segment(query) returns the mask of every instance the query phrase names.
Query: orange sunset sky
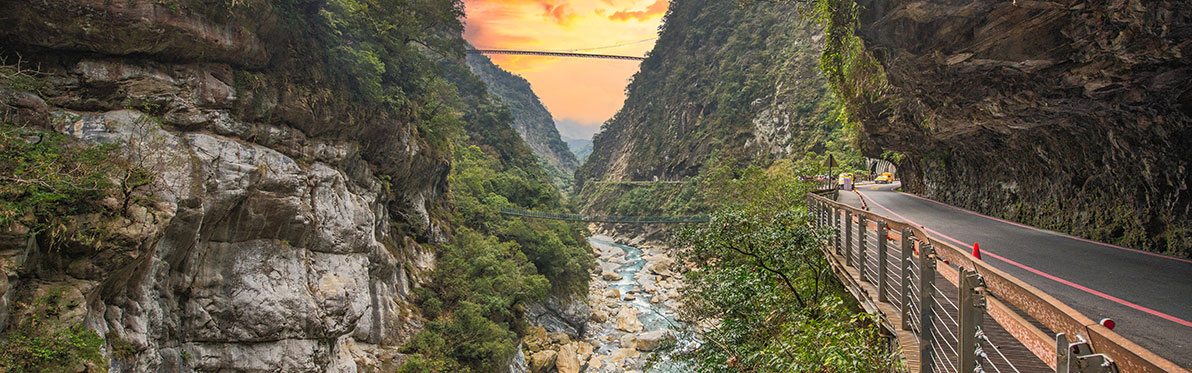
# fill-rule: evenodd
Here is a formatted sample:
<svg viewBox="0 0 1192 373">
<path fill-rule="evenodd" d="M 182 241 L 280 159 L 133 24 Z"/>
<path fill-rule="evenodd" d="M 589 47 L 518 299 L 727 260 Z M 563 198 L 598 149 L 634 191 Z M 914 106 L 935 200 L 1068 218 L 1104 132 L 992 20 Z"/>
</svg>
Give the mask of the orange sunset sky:
<svg viewBox="0 0 1192 373">
<path fill-rule="evenodd" d="M 466 14 L 464 38 L 478 48 L 563 51 L 619 45 L 615 47 L 576 52 L 643 56 L 651 49 L 669 0 L 464 0 Z M 526 78 L 543 103 L 551 112 L 561 133 L 569 137 L 589 137 L 599 129 L 600 124 L 614 115 L 625 99 L 625 88 L 633 74 L 638 70 L 638 61 L 494 55 L 490 59 L 502 68 Z"/>
</svg>

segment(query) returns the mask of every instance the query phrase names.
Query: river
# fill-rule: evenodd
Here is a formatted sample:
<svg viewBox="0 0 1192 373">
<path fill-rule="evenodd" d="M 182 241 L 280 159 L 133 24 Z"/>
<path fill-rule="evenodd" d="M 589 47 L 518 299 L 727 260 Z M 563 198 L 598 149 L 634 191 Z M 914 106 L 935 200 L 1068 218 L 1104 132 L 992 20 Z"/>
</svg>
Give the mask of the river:
<svg viewBox="0 0 1192 373">
<path fill-rule="evenodd" d="M 677 289 L 681 284 L 677 276 L 666 269 L 673 262 L 662 248 L 644 249 L 614 242 L 614 238 L 597 235 L 589 238 L 589 242 L 599 255 L 598 262 L 602 270 L 600 275 L 593 276 L 589 299 L 595 311 L 608 313 L 607 321 L 599 322 L 595 320 L 589 322 L 587 339 L 595 348 L 587 372 L 614 372 L 634 370 L 669 373 L 691 371 L 681 362 L 672 360 L 669 354 L 674 349 L 660 348 L 654 351 L 656 337 L 661 336 L 661 346 L 672 345 L 687 348 L 695 345 L 681 330 L 685 329 L 685 324 L 675 319 L 675 312 L 680 304 L 677 299 Z M 626 314 L 625 308 L 631 309 L 634 315 Z M 640 325 L 633 325 L 633 316 Z"/>
</svg>

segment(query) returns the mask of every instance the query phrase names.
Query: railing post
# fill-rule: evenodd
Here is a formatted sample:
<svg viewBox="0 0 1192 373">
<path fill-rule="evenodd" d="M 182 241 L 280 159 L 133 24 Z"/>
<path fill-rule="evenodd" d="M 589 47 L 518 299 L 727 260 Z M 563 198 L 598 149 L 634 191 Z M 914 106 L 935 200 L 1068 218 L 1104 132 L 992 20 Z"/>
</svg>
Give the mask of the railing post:
<svg viewBox="0 0 1192 373">
<path fill-rule="evenodd" d="M 847 260 L 852 250 L 853 244 L 851 239 L 852 235 L 852 215 L 851 211 L 847 210 L 845 212 L 844 227 L 845 231 L 844 238 L 845 243 L 844 254 L 846 257 L 846 263 L 851 266 L 852 265 L 851 260 Z M 839 250 L 837 254 L 841 254 Z"/>
<path fill-rule="evenodd" d="M 901 255 L 900 265 L 901 269 L 901 285 L 900 296 L 902 330 L 911 330 L 910 325 L 910 316 L 911 278 L 911 271 L 913 247 L 913 243 L 911 240 L 911 231 L 909 227 L 902 230 Z"/>
<path fill-rule="evenodd" d="M 839 251 L 843 248 L 843 241 L 842 233 L 843 229 L 841 215 L 843 208 L 838 207 L 834 210 L 833 219 L 835 227 L 835 236 L 834 242 L 836 251 Z"/>
<path fill-rule="evenodd" d="M 1108 356 L 1104 354 L 1095 354 L 1087 341 L 1079 335 L 1075 335 L 1077 341 L 1069 341 L 1065 333 L 1057 333 L 1056 338 L 1056 373 L 1116 373 L 1120 372 L 1115 362 Z"/>
<path fill-rule="evenodd" d="M 858 231 L 858 245 L 856 267 L 858 270 L 859 276 L 861 281 L 865 281 L 865 276 L 864 278 L 866 261 L 865 244 L 865 240 L 866 220 L 864 215 L 859 215 L 858 225 L 857 223 Z"/>
<path fill-rule="evenodd" d="M 1069 343 L 1065 333 L 1056 333 L 1056 373 L 1069 373 Z"/>
<path fill-rule="evenodd" d="M 839 215 L 839 211 L 838 207 L 834 205 L 830 205 L 829 214 L 830 212 L 831 220 L 830 226 L 831 228 L 831 244 L 834 250 L 839 250 L 840 246 L 840 231 L 839 226 L 840 222 Z"/>
<path fill-rule="evenodd" d="M 825 213 L 826 206 L 826 202 L 822 201 L 819 201 L 817 211 L 818 227 L 822 229 L 826 224 L 826 211 Z"/>
<path fill-rule="evenodd" d="M 818 199 L 814 199 L 811 206 L 811 210 L 813 218 L 813 226 L 817 229 L 821 227 L 820 210 L 820 202 Z"/>
<path fill-rule="evenodd" d="M 983 286 L 983 280 L 975 271 L 961 268 L 959 282 L 958 311 L 958 354 L 959 372 L 973 372 L 977 367 L 978 352 L 980 349 L 977 331 L 982 322 L 986 304 L 984 296 L 979 288 Z"/>
<path fill-rule="evenodd" d="M 934 372 L 934 365 L 932 360 L 934 339 L 931 330 L 933 326 L 934 313 L 931 305 L 934 301 L 933 285 L 935 274 L 935 265 L 934 251 L 929 243 L 921 244 L 920 258 L 920 279 L 919 283 L 920 293 L 919 301 L 920 307 L 920 358 L 924 373 Z"/>
<path fill-rule="evenodd" d="M 886 288 L 888 287 L 886 274 L 887 270 L 887 245 L 886 238 L 888 233 L 885 221 L 879 220 L 877 223 L 878 230 L 877 231 L 877 274 L 878 302 L 888 302 Z"/>
</svg>

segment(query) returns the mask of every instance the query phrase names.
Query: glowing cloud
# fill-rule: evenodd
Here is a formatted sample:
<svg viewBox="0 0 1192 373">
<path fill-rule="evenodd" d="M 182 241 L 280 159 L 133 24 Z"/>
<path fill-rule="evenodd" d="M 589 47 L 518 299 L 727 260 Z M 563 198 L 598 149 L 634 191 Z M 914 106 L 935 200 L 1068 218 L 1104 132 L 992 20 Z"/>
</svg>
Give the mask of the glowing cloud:
<svg viewBox="0 0 1192 373">
<path fill-rule="evenodd" d="M 552 19 L 558 24 L 569 25 L 571 21 L 575 19 L 576 15 L 571 10 L 567 3 L 558 4 L 554 4 L 547 2 L 541 4 L 543 7 L 544 11 L 543 15 L 550 19 Z"/>
<path fill-rule="evenodd" d="M 618 11 L 609 16 L 609 19 L 617 21 L 623 21 L 636 20 L 640 22 L 656 21 L 664 15 L 668 8 L 669 3 L 668 0 L 657 0 L 642 11 L 632 11 L 628 10 L 624 11 Z"/>
</svg>

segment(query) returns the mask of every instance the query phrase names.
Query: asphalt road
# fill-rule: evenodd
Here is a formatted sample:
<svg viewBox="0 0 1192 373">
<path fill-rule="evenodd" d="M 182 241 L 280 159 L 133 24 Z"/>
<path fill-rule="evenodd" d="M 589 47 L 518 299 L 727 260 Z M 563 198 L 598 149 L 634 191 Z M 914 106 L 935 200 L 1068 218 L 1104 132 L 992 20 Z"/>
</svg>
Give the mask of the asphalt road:
<svg viewBox="0 0 1192 373">
<path fill-rule="evenodd" d="M 1133 250 L 1005 221 L 894 190 L 899 183 L 884 185 L 863 185 L 856 188 L 864 197 L 870 211 L 926 227 L 930 233 L 964 247 L 972 247 L 974 242 L 979 243 L 984 261 L 1048 293 L 1094 320 L 1108 317 L 1116 322 L 1115 332 L 1186 368 L 1192 368 L 1192 261 Z M 860 206 L 860 198 L 854 193 L 842 191 L 840 201 L 855 206 Z"/>
</svg>

